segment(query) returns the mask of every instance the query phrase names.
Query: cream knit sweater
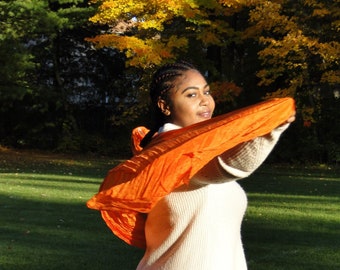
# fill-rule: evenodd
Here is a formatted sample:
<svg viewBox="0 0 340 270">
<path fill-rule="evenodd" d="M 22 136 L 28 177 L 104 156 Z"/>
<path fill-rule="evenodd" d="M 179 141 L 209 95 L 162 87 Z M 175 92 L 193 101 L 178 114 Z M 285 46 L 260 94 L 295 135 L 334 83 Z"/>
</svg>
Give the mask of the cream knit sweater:
<svg viewBox="0 0 340 270">
<path fill-rule="evenodd" d="M 136 270 L 221 270 L 245 270 L 247 267 L 240 234 L 242 220 L 247 206 L 246 194 L 235 180 L 247 177 L 259 167 L 271 151 L 282 133 L 288 126 L 288 124 L 276 129 L 267 135 L 239 145 L 214 159 L 192 178 L 189 185 L 182 186 L 168 195 L 160 201 L 148 215 L 145 228 L 147 247 L 144 255 Z M 172 130 L 180 127 L 168 123 L 161 128 L 160 132 Z"/>
</svg>

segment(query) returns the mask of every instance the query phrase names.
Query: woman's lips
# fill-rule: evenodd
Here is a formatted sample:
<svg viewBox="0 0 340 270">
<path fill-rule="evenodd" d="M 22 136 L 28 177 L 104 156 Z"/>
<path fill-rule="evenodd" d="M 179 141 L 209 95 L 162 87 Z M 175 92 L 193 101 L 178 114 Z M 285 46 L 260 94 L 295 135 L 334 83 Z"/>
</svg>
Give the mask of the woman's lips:
<svg viewBox="0 0 340 270">
<path fill-rule="evenodd" d="M 205 111 L 207 112 L 203 112 L 199 114 L 200 117 L 205 118 L 211 118 L 211 112 L 209 111 Z"/>
</svg>

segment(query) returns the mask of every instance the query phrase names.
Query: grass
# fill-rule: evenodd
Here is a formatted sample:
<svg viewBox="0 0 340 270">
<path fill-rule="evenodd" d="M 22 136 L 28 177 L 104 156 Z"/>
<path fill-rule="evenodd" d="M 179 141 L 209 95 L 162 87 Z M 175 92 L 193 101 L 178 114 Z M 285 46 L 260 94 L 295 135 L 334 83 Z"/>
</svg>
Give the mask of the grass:
<svg viewBox="0 0 340 270">
<path fill-rule="evenodd" d="M 248 192 L 249 204 L 243 227 L 243 235 L 249 268 L 257 270 L 261 269 L 286 270 L 340 269 L 340 174 L 337 168 L 307 168 L 273 167 L 265 166 L 249 178 L 240 183 Z"/>
<path fill-rule="evenodd" d="M 142 253 L 140 250 L 130 247 L 116 238 L 112 234 L 101 219 L 99 212 L 87 209 L 85 203 L 98 189 L 100 183 L 108 170 L 120 161 L 91 157 L 72 157 L 25 152 L 17 153 L 10 151 L 0 151 L 0 270 L 6 270 L 73 269 L 134 269 Z"/>
<path fill-rule="evenodd" d="M 99 213 L 86 208 L 85 203 L 97 190 L 106 172 L 120 161 L 112 159 L 90 156 L 68 156 L 24 151 L 16 152 L 0 148 L 0 270 L 81 269 L 134 269 L 142 255 L 142 251 L 127 245 L 112 235 L 100 217 Z M 250 270 L 273 270 L 340 269 L 340 176 L 338 169 L 318 168 L 298 168 L 264 166 L 249 178 L 240 182 L 248 194 L 248 209 L 243 225 L 243 240 Z"/>
</svg>

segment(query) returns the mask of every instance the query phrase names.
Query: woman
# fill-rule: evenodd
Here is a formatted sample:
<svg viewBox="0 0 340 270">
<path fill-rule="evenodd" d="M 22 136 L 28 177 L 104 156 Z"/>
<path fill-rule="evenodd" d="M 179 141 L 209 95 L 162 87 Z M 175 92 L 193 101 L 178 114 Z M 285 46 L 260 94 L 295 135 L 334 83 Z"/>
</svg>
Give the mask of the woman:
<svg viewBox="0 0 340 270">
<path fill-rule="evenodd" d="M 147 248 L 144 256 L 136 269 L 193 269 L 209 269 L 213 270 L 222 269 L 247 269 L 240 233 L 242 219 L 246 209 L 247 201 L 245 193 L 235 180 L 249 176 L 264 161 L 287 126 L 287 124 L 276 129 L 269 134 L 238 146 L 215 158 L 193 177 L 188 185 L 182 186 L 165 197 L 154 207 L 147 217 L 145 229 Z M 211 118 L 215 107 L 214 99 L 211 95 L 209 86 L 200 72 L 190 64 L 182 62 L 164 66 L 155 73 L 151 88 L 151 95 L 158 121 L 160 133 L 188 126 Z M 145 145 L 152 132 L 141 142 Z M 287 121 L 292 123 L 294 115 Z"/>
<path fill-rule="evenodd" d="M 273 124 L 266 135 L 249 140 L 245 140 L 228 150 L 219 151 L 220 155 L 212 155 L 211 139 L 216 137 L 196 134 L 202 141 L 194 138 L 190 141 L 199 143 L 197 154 L 190 155 L 190 148 L 181 153 L 174 163 L 175 170 L 169 171 L 164 163 L 162 167 L 152 168 L 152 163 L 163 159 L 156 153 L 162 148 L 157 145 L 176 145 L 183 134 L 191 128 L 203 126 L 205 131 L 210 130 L 215 103 L 206 80 L 194 66 L 185 62 L 179 62 L 162 66 L 154 75 L 150 90 L 156 125 L 145 135 L 143 130 L 136 129 L 142 139 L 140 145 L 135 145 L 136 157 L 111 170 L 101 187 L 101 191 L 88 202 L 88 207 L 101 210 L 103 218 L 114 233 L 128 243 L 137 246 L 145 246 L 145 253 L 138 265 L 137 270 L 159 269 L 176 270 L 180 269 L 191 270 L 216 270 L 220 269 L 239 270 L 247 269 L 240 233 L 242 219 L 248 202 L 245 193 L 236 180 L 247 177 L 258 168 L 271 151 L 282 133 L 294 119 L 295 109 L 286 110 L 285 123 L 280 119 Z M 194 174 L 190 174 L 195 166 L 194 162 L 201 162 Z M 179 180 L 179 184 L 174 189 L 166 187 Z M 214 149 L 224 142 L 216 141 L 214 145 Z M 149 170 L 143 175 L 141 167 L 145 167 Z M 205 145 L 205 151 L 200 151 L 200 144 Z M 223 129 L 229 134 L 228 125 Z M 251 123 L 250 131 L 257 123 Z M 210 125 L 200 123 L 207 120 Z M 219 138 L 225 141 L 225 136 Z M 192 149 L 196 145 L 191 144 Z"/>
</svg>

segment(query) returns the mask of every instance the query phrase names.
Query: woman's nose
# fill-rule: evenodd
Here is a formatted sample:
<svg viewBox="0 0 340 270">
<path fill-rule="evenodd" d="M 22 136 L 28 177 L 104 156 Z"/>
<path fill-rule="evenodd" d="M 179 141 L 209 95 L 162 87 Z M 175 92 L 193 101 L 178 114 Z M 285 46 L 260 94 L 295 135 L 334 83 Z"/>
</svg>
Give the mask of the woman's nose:
<svg viewBox="0 0 340 270">
<path fill-rule="evenodd" d="M 200 105 L 203 106 L 207 106 L 209 103 L 209 97 L 206 95 L 202 94 L 201 96 Z"/>
</svg>

